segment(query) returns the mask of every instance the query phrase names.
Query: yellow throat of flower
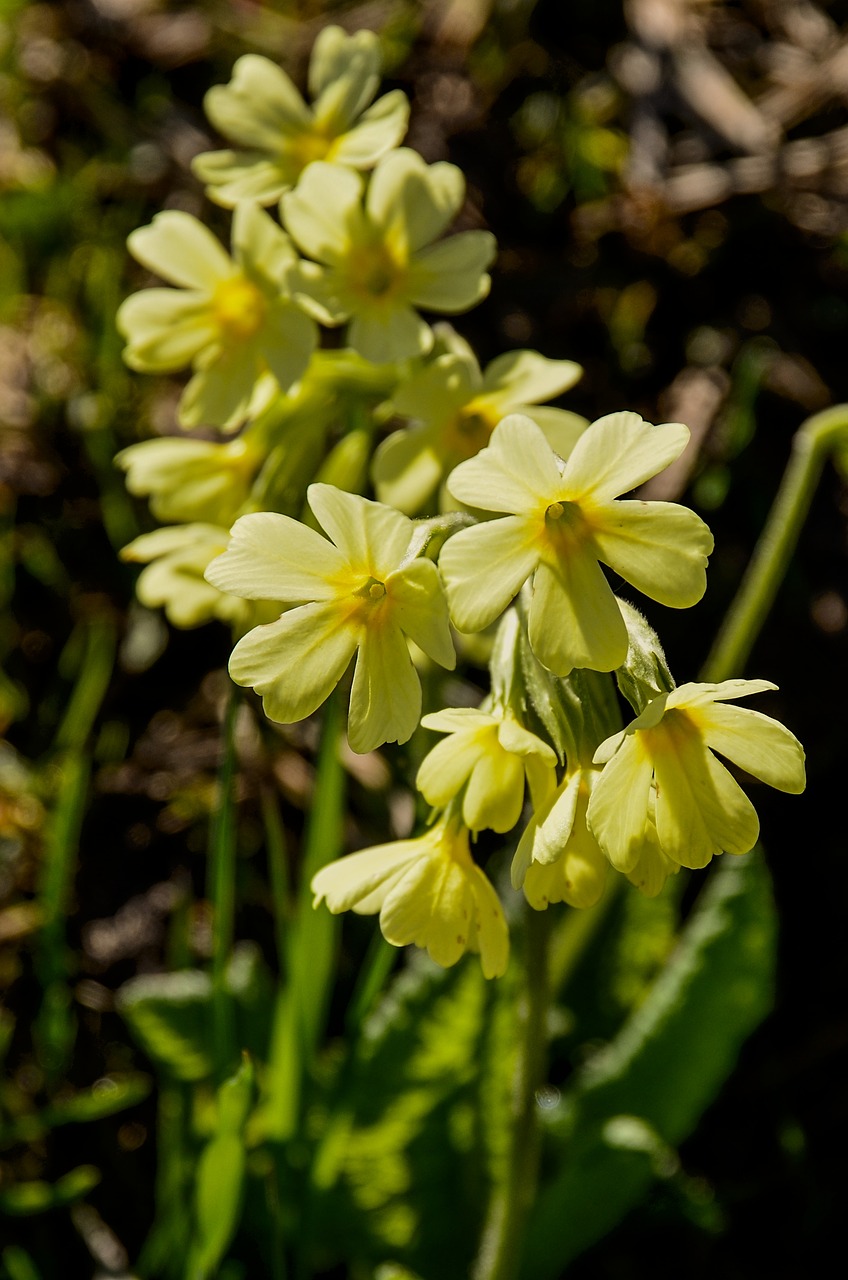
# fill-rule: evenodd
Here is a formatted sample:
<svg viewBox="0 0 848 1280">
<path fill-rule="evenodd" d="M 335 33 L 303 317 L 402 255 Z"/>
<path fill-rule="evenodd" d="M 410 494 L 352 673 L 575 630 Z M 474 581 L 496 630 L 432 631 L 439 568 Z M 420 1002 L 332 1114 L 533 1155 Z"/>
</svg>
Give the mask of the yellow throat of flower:
<svg viewBox="0 0 848 1280">
<path fill-rule="evenodd" d="M 286 154 L 298 167 L 301 171 L 314 161 L 333 160 L 332 152 L 337 140 L 316 127 L 311 130 L 302 132 L 295 137 L 287 140 Z"/>
<path fill-rule="evenodd" d="M 212 303 L 214 317 L 225 338 L 231 341 L 244 341 L 254 336 L 263 324 L 267 310 L 267 301 L 258 287 L 244 277 L 240 276 L 220 283 L 214 293 Z"/>
<path fill-rule="evenodd" d="M 351 255 L 348 275 L 350 288 L 365 302 L 374 305 L 392 302 L 403 288 L 406 274 L 405 267 L 384 243 L 356 246 Z"/>
</svg>

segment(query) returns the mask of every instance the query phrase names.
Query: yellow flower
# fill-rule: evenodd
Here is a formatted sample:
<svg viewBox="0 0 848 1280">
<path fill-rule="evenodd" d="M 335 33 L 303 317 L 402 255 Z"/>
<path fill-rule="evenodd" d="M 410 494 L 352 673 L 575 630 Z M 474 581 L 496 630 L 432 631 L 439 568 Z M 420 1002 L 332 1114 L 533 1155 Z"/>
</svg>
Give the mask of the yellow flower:
<svg viewBox="0 0 848 1280">
<path fill-rule="evenodd" d="M 245 435 L 225 444 L 180 437 L 168 437 L 143 441 L 121 450 L 115 457 L 115 463 L 127 473 L 127 488 L 134 496 L 149 496 L 151 512 L 161 522 L 209 522 L 228 528 L 247 498 L 253 478 L 262 460 L 260 449 Z"/>
<path fill-rule="evenodd" d="M 497 714 L 469 708 L 453 708 L 425 716 L 421 722 L 423 727 L 450 734 L 429 752 L 419 768 L 416 785 L 431 806 L 442 808 L 462 791 L 462 813 L 465 824 L 473 833 L 487 827 L 502 833 L 510 830 L 519 819 L 524 801 L 525 779 L 541 791 L 545 786 L 545 775 L 553 776 L 557 756 L 552 748 L 520 725 L 511 714 Z"/>
<path fill-rule="evenodd" d="M 493 235 L 479 230 L 461 232 L 435 243 L 458 212 L 464 198 L 465 180 L 459 168 L 445 162 L 428 166 L 415 152 L 402 148 L 383 157 L 372 174 L 363 203 L 364 181 L 360 174 L 339 165 L 318 162 L 307 167 L 296 189 L 282 196 L 280 216 L 300 249 L 318 264 L 302 264 L 303 287 L 315 303 L 315 314 L 325 323 L 338 324 L 351 319 L 348 341 L 357 352 L 378 365 L 428 353 L 433 344 L 433 332 L 415 308 L 450 314 L 466 311 L 487 295 L 490 281 L 485 271 L 496 253 Z"/>
<path fill-rule="evenodd" d="M 654 818 L 658 850 L 675 864 L 693 868 L 703 868 L 715 854 L 748 852 L 758 840 L 759 824 L 754 807 L 713 751 L 762 781 L 788 793 L 800 793 L 805 787 L 804 752 L 796 737 L 774 719 L 749 709 L 723 705 L 729 700 L 777 687 L 766 681 L 727 680 L 719 684 L 687 684 L 654 699 L 626 729 L 603 742 L 595 754 L 595 762 L 606 766 L 593 791 L 587 814 L 591 830 L 614 866 L 629 876 L 640 857 L 651 856 L 646 844 L 649 821 Z"/>
<path fill-rule="evenodd" d="M 312 883 L 316 906 L 324 899 L 334 914 L 351 909 L 360 914 L 380 913 L 380 926 L 386 940 L 394 946 L 413 944 L 426 949 L 435 962 L 449 968 L 467 951 L 479 952 L 483 973 L 488 978 L 501 976 L 506 970 L 509 951 L 508 929 L 497 894 L 482 870 L 474 863 L 469 850 L 468 830 L 456 820 L 444 817 L 420 837 L 372 847 L 329 864 L 316 874 Z"/>
<path fill-rule="evenodd" d="M 421 706 L 420 683 L 408 651 L 407 636 L 439 664 L 452 669 L 456 662 L 438 568 L 429 559 L 406 559 L 414 527 L 411 520 L 388 507 L 323 484 L 312 484 L 307 491 L 309 504 L 328 538 L 287 516 L 265 512 L 243 516 L 233 525 L 230 549 L 207 568 L 207 580 L 221 590 L 250 599 L 276 599 L 295 606 L 276 621 L 254 629 L 239 642 L 230 659 L 230 672 L 236 683 L 252 687 L 262 696 L 266 714 L 274 721 L 290 723 L 306 717 L 325 701 L 357 654 L 350 699 L 349 738 L 353 750 L 365 753 L 388 741 L 406 742 L 418 724 Z"/>
<path fill-rule="evenodd" d="M 601 561 L 647 596 L 672 607 L 690 607 L 704 595 L 706 558 L 714 545 L 709 530 L 695 513 L 675 503 L 613 500 L 663 469 L 683 451 L 690 432 L 681 424 L 650 425 L 633 413 L 621 412 L 598 420 L 579 437 L 566 463 L 556 455 L 537 424 L 520 415 L 508 416 L 494 430 L 489 447 L 455 469 L 446 483 L 453 497 L 470 506 L 510 515 L 459 531 L 445 545 L 440 556 L 453 622 L 461 632 L 484 630 L 505 608 L 532 573 L 533 591 L 529 614 L 529 641 L 540 662 L 561 676 L 578 667 L 608 672 L 624 663 L 628 646 L 627 629 L 612 591 L 600 566 Z"/>
<path fill-rule="evenodd" d="M 136 539 L 121 550 L 121 558 L 126 561 L 146 564 L 135 585 L 139 602 L 150 608 L 163 607 L 170 622 L 178 628 L 193 628 L 216 618 L 241 632 L 279 610 L 271 606 L 257 604 L 220 591 L 203 578 L 208 564 L 226 550 L 231 538 L 228 529 L 209 524 L 193 523 L 157 529 Z"/>
<path fill-rule="evenodd" d="M 268 206 L 294 185 L 307 164 L 319 160 L 341 163 L 356 169 L 367 169 L 402 139 L 408 125 L 409 103 L 401 90 L 390 92 L 371 105 L 379 84 L 380 56 L 378 36 L 367 30 L 348 36 L 338 25 L 324 27 L 315 41 L 309 68 L 309 88 L 314 105 L 308 106 L 286 73 L 263 56 L 249 54 L 237 59 L 230 85 L 213 87 L 203 100 L 207 115 L 222 135 L 236 144 L 236 149 L 201 153 L 192 163 L 193 172 L 208 185 L 209 197 L 228 208 L 247 198 Z"/>
<path fill-rule="evenodd" d="M 158 214 L 150 225 L 131 233 L 127 244 L 137 261 L 179 288 L 147 288 L 127 298 L 118 310 L 117 325 L 127 342 L 123 357 L 130 367 L 141 372 L 174 372 L 190 364 L 195 372 L 182 394 L 178 414 L 180 424 L 189 427 L 205 423 L 233 429 L 265 407 L 280 389 L 286 390 L 304 374 L 317 339 L 316 325 L 290 297 L 298 284 L 297 256 L 287 235 L 256 204 L 242 203 L 235 209 L 232 259 L 204 224 L 185 212 L 168 211 Z"/>
<path fill-rule="evenodd" d="M 412 515 L 419 511 L 451 469 L 484 449 L 496 424 L 510 412 L 522 412 L 535 421 L 559 455 L 566 457 L 587 424 L 585 419 L 560 409 L 531 407 L 572 387 L 582 372 L 575 362 L 551 360 L 531 350 L 514 351 L 496 358 L 482 373 L 473 352 L 468 348 L 448 352 L 401 384 L 391 403 L 395 412 L 420 424 L 391 434 L 379 447 L 374 458 L 373 475 L 378 498 Z"/>
<path fill-rule="evenodd" d="M 592 787 L 599 770 L 577 767 L 568 771 L 559 786 L 535 812 L 520 840 L 512 865 L 512 884 L 517 889 L 523 887 L 527 901 L 537 910 L 545 909 L 549 903 L 564 901 L 575 907 L 586 908 L 595 904 L 603 894 L 608 862 L 587 825 L 586 815 Z"/>
</svg>

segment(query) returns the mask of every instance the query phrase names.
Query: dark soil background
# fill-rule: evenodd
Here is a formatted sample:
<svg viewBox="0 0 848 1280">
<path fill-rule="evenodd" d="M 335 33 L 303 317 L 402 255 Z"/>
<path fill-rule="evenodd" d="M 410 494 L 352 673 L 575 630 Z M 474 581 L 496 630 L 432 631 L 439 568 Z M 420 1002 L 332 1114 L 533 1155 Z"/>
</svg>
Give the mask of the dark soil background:
<svg viewBox="0 0 848 1280">
<path fill-rule="evenodd" d="M 76 0 L 55 4 L 0 4 L 0 467 L 5 735 L 21 764 L 48 771 L 81 637 L 94 619 L 116 628 L 122 655 L 99 716 L 94 787 L 68 926 L 79 1037 L 66 1081 L 81 1085 L 136 1061 L 111 995 L 126 978 L 164 964 L 168 920 L 190 884 L 202 899 L 206 819 L 219 748 L 219 715 L 229 637 L 217 624 L 186 634 L 141 616 L 132 599 L 133 574 L 114 553 L 149 518 L 122 497 L 111 454 L 173 415 L 174 391 L 121 368 L 113 309 L 141 278 L 122 248 L 125 235 L 165 205 L 203 213 L 221 230 L 226 215 L 208 207 L 188 167 L 192 155 L 212 145 L 201 98 L 244 50 L 267 52 L 301 77 L 314 34 L 330 19 L 385 32 L 389 85 L 403 87 L 414 103 L 409 141 L 428 161 L 451 159 L 467 173 L 469 196 L 461 225 L 490 227 L 501 245 L 490 299 L 456 324 L 484 361 L 518 345 L 582 363 L 586 375 L 563 403 L 591 418 L 628 406 L 654 422 L 682 416 L 702 442 L 684 498 L 709 521 L 717 539 L 706 598 L 698 610 L 656 617 L 677 680 L 694 679 L 763 525 L 799 426 L 813 411 L 848 399 L 848 166 L 848 77 L 837 74 L 846 6 L 772 0 L 703 4 L 466 0 L 352 5 Z M 745 1047 L 737 1070 L 680 1153 L 685 1179 L 657 1185 L 648 1202 L 568 1272 L 575 1280 L 812 1274 L 842 1239 L 848 1107 L 845 788 L 848 646 L 845 480 L 828 462 L 786 580 L 745 672 L 781 686 L 758 705 L 786 722 L 808 749 L 808 791 L 800 799 L 758 789 L 756 799 L 781 922 L 776 1010 Z M 47 1085 L 28 1029 L 40 1001 L 34 923 L 25 913 L 38 881 L 39 817 L 7 762 L 0 771 L 0 993 L 16 1021 L 8 1060 L 15 1097 L 41 1098 Z M 105 1174 L 91 1201 L 132 1260 L 152 1215 L 153 1109 L 149 1100 L 131 1111 L 0 1152 L 0 1179 L 51 1178 L 74 1164 L 93 1163 Z M 44 1275 L 91 1275 L 85 1227 L 58 1210 L 45 1218 L 0 1219 L 0 1229 L 44 1259 L 45 1220 L 59 1260 Z M 297 761 L 311 744 L 293 738 L 285 784 L 295 830 L 307 798 Z M 745 100 L 763 125 L 757 146 L 740 144 Z M 261 909 L 246 906 L 254 937 L 271 928 Z M 198 952 L 203 950 L 204 912 L 193 908 Z"/>
</svg>

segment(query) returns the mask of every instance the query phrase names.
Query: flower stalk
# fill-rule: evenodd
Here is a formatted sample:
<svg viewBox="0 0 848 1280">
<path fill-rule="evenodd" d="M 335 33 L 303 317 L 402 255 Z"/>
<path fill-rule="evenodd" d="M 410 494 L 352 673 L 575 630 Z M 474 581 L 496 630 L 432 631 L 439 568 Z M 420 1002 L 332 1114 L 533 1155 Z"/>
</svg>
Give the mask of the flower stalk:
<svg viewBox="0 0 848 1280">
<path fill-rule="evenodd" d="M 827 409 L 807 419 L 794 437 L 790 459 L 768 518 L 739 589 L 703 667 L 702 679 L 719 682 L 741 672 L 756 641 L 784 577 L 796 545 L 827 457 L 843 437 L 848 437 L 848 405 L 842 404 Z"/>
</svg>

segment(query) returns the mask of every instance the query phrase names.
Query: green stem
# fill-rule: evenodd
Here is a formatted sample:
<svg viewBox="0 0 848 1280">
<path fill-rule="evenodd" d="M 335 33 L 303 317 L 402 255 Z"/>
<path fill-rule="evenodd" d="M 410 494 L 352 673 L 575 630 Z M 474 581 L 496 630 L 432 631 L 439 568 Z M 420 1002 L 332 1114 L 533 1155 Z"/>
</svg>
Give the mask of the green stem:
<svg viewBox="0 0 848 1280">
<path fill-rule="evenodd" d="M 213 910 L 212 999 L 212 1028 L 217 1080 L 221 1083 L 230 1073 L 235 1050 L 233 1009 L 231 997 L 226 985 L 227 969 L 232 952 L 234 933 L 237 832 L 233 787 L 236 760 L 235 743 L 235 724 L 238 706 L 235 690 L 231 690 L 223 730 L 223 753 L 218 782 L 217 807 L 212 819 L 210 835 L 209 894 Z"/>
<path fill-rule="evenodd" d="M 528 910 L 525 937 L 525 968 L 526 986 L 519 1010 L 520 1036 L 513 1080 L 513 1142 L 506 1178 L 493 1197 L 474 1272 L 474 1280 L 512 1280 L 518 1273 L 524 1225 L 535 1196 L 540 1150 L 537 1092 L 544 1080 L 547 1058 L 547 1017 L 550 991 L 549 964 L 550 913 Z"/>
<path fill-rule="evenodd" d="M 769 612 L 794 550 L 827 457 L 841 436 L 848 436 L 848 405 L 842 404 L 823 411 L 806 420 L 794 437 L 791 456 L 767 521 L 736 596 L 702 670 L 702 679 L 719 682 L 741 672 Z"/>
</svg>

